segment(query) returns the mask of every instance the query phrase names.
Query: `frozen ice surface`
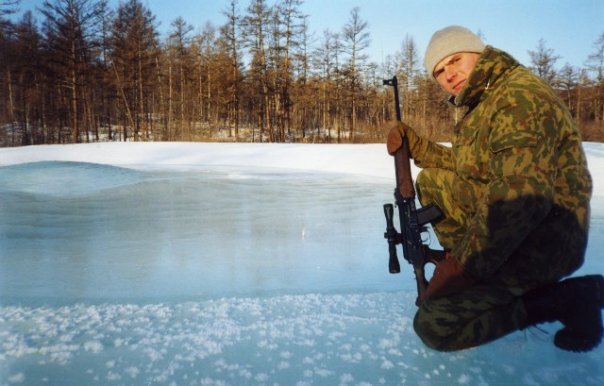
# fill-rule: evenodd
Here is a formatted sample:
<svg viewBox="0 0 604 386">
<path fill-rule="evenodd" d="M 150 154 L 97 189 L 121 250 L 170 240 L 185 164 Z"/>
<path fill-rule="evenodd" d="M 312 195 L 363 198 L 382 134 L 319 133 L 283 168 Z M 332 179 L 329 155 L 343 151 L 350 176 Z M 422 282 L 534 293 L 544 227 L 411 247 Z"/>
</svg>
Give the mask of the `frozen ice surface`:
<svg viewBox="0 0 604 386">
<path fill-rule="evenodd" d="M 75 304 L 59 307 L 5 306 L 0 311 L 1 373 L 6 384 L 106 385 L 120 384 L 231 385 L 256 384 L 261 385 L 521 385 L 601 385 L 603 380 L 601 351 L 578 355 L 555 350 L 548 340 L 518 333 L 484 347 L 455 353 L 443 354 L 426 349 L 413 334 L 412 322 L 414 294 L 407 292 L 383 293 L 274 295 L 267 297 L 232 297 L 193 302 L 130 304 Z"/>
<path fill-rule="evenodd" d="M 384 247 L 381 202 L 389 199 L 391 188 L 376 189 L 374 185 L 360 183 L 350 176 L 328 173 L 317 174 L 289 173 L 277 170 L 252 171 L 248 168 L 216 168 L 191 171 L 142 171 L 104 165 L 68 162 L 40 162 L 0 168 L 0 188 L 4 203 L 1 210 L 0 235 L 4 253 L 0 284 L 5 302 L 37 301 L 63 303 L 77 301 L 179 301 L 221 296 L 273 294 L 332 290 L 357 292 L 358 288 L 380 290 L 397 289 L 399 283 L 384 276 Z"/>
<path fill-rule="evenodd" d="M 382 167 L 382 146 L 324 147 L 260 147 L 240 145 L 173 145 L 169 147 L 132 145 L 95 149 L 90 146 L 0 149 L 0 216 L 0 385 L 246 385 L 604 385 L 603 347 L 586 354 L 571 354 L 554 348 L 551 341 L 558 324 L 516 333 L 486 346 L 455 353 L 439 353 L 425 348 L 412 331 L 415 289 L 411 269 L 402 261 L 402 275 L 388 275 L 382 204 L 392 200 L 391 170 Z M 596 188 L 587 262 L 580 272 L 603 272 L 604 225 L 600 180 L 604 146 L 587 144 Z"/>
</svg>

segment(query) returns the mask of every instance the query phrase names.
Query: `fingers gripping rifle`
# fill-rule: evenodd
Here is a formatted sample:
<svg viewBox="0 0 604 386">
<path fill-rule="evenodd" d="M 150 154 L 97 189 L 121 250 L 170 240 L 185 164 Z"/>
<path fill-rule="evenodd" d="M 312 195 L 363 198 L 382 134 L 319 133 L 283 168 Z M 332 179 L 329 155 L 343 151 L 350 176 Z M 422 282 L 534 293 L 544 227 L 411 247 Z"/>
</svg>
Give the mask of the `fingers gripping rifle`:
<svg viewBox="0 0 604 386">
<path fill-rule="evenodd" d="M 404 135 L 401 147 L 394 153 L 396 181 L 396 187 L 394 192 L 395 202 L 399 212 L 400 234 L 396 229 L 393 222 L 394 206 L 390 204 L 384 204 L 384 211 L 387 226 L 384 235 L 388 242 L 389 250 L 389 273 L 400 273 L 400 266 L 397 255 L 396 244 L 402 244 L 404 258 L 413 266 L 417 285 L 418 295 L 416 301 L 417 306 L 423 298 L 428 284 L 425 275 L 425 264 L 430 263 L 436 264 L 442 258 L 442 254 L 429 249 L 423 244 L 421 234 L 427 230 L 426 224 L 437 221 L 442 217 L 442 213 L 438 207 L 431 205 L 417 209 L 415 203 L 416 196 L 411 171 L 410 161 L 411 157 L 407 137 Z M 401 117 L 397 79 L 395 75 L 392 79 L 383 80 L 383 84 L 394 87 L 394 100 L 397 120 L 401 122 Z"/>
</svg>

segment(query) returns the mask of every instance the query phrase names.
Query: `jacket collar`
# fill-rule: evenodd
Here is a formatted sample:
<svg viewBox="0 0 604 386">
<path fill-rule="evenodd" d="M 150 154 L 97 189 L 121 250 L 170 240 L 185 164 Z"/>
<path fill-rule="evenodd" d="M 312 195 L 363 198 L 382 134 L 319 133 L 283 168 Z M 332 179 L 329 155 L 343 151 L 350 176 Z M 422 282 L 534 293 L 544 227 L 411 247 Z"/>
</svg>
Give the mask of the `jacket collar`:
<svg viewBox="0 0 604 386">
<path fill-rule="evenodd" d="M 512 69 L 520 65 L 512 56 L 505 52 L 487 45 L 477 61 L 474 69 L 470 75 L 466 84 L 457 97 L 451 96 L 448 101 L 459 107 L 466 106 L 472 109 L 480 102 L 481 98 L 485 91 L 496 87 L 503 74 Z"/>
</svg>

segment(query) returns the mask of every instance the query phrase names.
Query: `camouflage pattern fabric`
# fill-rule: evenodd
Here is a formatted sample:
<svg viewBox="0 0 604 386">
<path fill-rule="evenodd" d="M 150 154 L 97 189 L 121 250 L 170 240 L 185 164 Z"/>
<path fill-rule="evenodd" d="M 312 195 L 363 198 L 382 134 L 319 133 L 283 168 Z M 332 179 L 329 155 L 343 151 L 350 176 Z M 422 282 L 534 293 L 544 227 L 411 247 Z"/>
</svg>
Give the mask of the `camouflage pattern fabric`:
<svg viewBox="0 0 604 386">
<path fill-rule="evenodd" d="M 416 331 L 426 344 L 440 350 L 451 350 L 474 346 L 497 338 L 517 328 L 525 316 L 519 295 L 539 285 L 557 281 L 575 271 L 583 262 L 587 240 L 592 183 L 578 130 L 565 106 L 549 86 L 503 51 L 487 46 L 463 90 L 452 102 L 468 109 L 464 119 L 456 126 L 451 149 L 418 137 L 411 129 L 407 131 L 412 156 L 416 164 L 424 169 L 417 178 L 419 198 L 423 205 L 435 202 L 448 218 L 435 226 L 435 231 L 443 247 L 459 260 L 467 273 L 481 284 L 477 287 L 450 297 L 425 302 L 421 305 L 415 320 Z"/>
<path fill-rule="evenodd" d="M 487 343 L 518 329 L 522 322 L 526 317 L 526 312 L 521 300 L 505 288 L 492 286 L 480 285 L 465 291 L 446 297 L 424 302 L 414 318 L 414 327 L 417 334 L 427 346 L 440 351 L 451 351 L 465 349 Z"/>
</svg>

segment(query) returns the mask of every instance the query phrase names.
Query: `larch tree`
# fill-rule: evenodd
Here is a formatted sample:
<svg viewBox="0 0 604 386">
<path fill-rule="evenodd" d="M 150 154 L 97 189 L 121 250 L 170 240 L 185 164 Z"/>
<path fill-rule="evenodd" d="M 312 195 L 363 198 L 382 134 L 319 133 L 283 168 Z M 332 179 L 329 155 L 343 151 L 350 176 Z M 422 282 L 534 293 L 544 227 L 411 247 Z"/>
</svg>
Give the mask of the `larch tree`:
<svg viewBox="0 0 604 386">
<path fill-rule="evenodd" d="M 128 137 L 127 127 L 132 127 L 134 140 L 139 140 L 141 135 L 148 135 L 146 128 L 146 121 L 152 117 L 150 99 L 153 94 L 153 87 L 156 76 L 156 59 L 159 54 L 156 28 L 154 24 L 155 16 L 138 0 L 131 0 L 118 6 L 117 14 L 114 22 L 110 55 L 114 74 L 114 84 L 119 93 L 126 119 L 122 123 L 123 130 L 122 139 L 127 141 Z"/>
<path fill-rule="evenodd" d="M 59 90 L 66 90 L 66 94 L 60 96 L 59 104 L 63 104 L 62 99 L 68 105 L 66 109 L 69 113 L 70 142 L 80 142 L 80 124 L 85 122 L 83 118 L 86 93 L 84 89 L 89 84 L 87 76 L 90 69 L 93 57 L 93 47 L 97 44 L 98 30 L 97 20 L 100 2 L 91 0 L 45 0 L 41 11 L 45 18 L 44 23 L 45 45 L 50 60 L 47 64 L 54 74 Z"/>
<path fill-rule="evenodd" d="M 226 48 L 228 52 L 230 67 L 230 78 L 228 86 L 230 94 L 230 101 L 229 99 L 230 111 L 229 116 L 233 126 L 235 140 L 239 140 L 240 106 L 240 92 L 242 79 L 241 70 L 242 66 L 240 48 L 242 40 L 241 31 L 241 16 L 239 12 L 237 0 L 229 0 L 228 7 L 222 12 L 227 18 L 227 23 L 220 29 L 223 40 L 226 44 Z M 233 135 L 230 130 L 229 135 Z"/>
<path fill-rule="evenodd" d="M 267 28 L 271 13 L 265 0 L 252 0 L 247 10 L 247 15 L 243 18 L 242 25 L 246 39 L 245 42 L 249 50 L 250 57 L 250 61 L 248 73 L 248 83 L 253 91 L 252 93 L 260 96 L 252 99 L 250 108 L 255 111 L 260 129 L 259 141 L 263 141 L 266 134 L 270 142 L 274 142 L 274 136 L 270 110 L 270 82 L 267 53 Z M 255 140 L 254 133 L 251 140 Z"/>
<path fill-rule="evenodd" d="M 343 30 L 342 35 L 344 39 L 344 46 L 345 51 L 348 55 L 348 62 L 346 68 L 346 74 L 350 103 L 350 121 L 349 140 L 354 142 L 357 118 L 357 105 L 358 93 L 362 85 L 362 69 L 368 57 L 363 52 L 370 44 L 370 34 L 368 31 L 368 23 L 360 18 L 360 7 L 354 7 L 350 13 L 349 19 Z"/>
<path fill-rule="evenodd" d="M 536 51 L 528 50 L 528 52 L 532 66 L 531 67 L 534 72 L 540 77 L 553 86 L 555 82 L 556 75 L 555 64 L 559 58 L 559 56 L 555 54 L 553 49 L 547 47 L 544 39 L 540 39 Z"/>
</svg>

